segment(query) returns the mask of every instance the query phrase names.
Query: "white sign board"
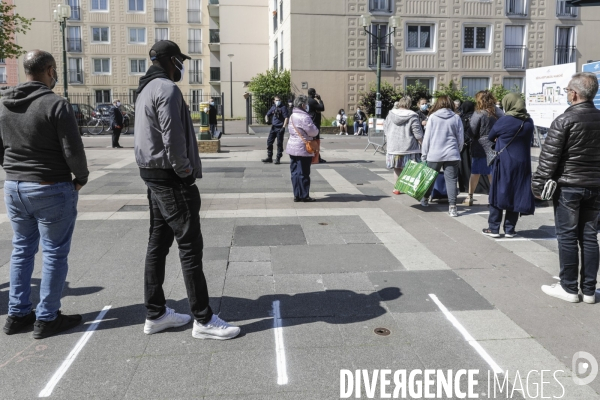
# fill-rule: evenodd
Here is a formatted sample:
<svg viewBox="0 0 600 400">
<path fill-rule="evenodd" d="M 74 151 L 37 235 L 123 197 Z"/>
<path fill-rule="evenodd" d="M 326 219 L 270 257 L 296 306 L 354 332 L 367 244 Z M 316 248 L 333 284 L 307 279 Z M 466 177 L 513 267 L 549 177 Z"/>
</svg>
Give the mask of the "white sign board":
<svg viewBox="0 0 600 400">
<path fill-rule="evenodd" d="M 567 86 L 571 78 L 576 72 L 576 63 L 565 64 L 532 69 L 526 69 L 526 104 L 527 110 L 533 120 L 535 125 L 542 127 L 549 128 L 553 120 L 565 111 L 569 106 L 567 103 L 567 94 L 564 90 Z"/>
<path fill-rule="evenodd" d="M 383 119 L 369 118 L 369 129 L 372 130 L 374 129 L 377 132 L 383 131 L 383 127 L 385 120 L 386 119 Z M 376 126 L 375 124 L 376 122 Z"/>
</svg>

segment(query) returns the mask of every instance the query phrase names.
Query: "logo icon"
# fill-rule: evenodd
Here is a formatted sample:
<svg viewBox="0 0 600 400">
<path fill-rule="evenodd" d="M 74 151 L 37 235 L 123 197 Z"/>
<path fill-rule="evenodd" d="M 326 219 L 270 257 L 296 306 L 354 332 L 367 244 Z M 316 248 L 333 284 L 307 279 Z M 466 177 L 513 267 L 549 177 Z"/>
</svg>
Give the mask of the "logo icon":
<svg viewBox="0 0 600 400">
<path fill-rule="evenodd" d="M 572 366 L 573 380 L 575 384 L 580 385 L 586 385 L 592 382 L 597 377 L 598 373 L 598 363 L 595 357 L 590 354 L 590 353 L 582 351 L 574 353 L 572 360 Z"/>
</svg>

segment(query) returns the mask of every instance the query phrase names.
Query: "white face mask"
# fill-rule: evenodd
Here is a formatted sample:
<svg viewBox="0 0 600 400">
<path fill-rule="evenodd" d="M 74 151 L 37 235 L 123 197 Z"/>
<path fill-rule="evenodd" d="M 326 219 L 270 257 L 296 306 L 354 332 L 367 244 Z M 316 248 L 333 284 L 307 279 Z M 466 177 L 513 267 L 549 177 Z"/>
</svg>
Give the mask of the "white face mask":
<svg viewBox="0 0 600 400">
<path fill-rule="evenodd" d="M 175 82 L 179 82 L 183 81 L 183 79 L 185 71 L 185 67 L 182 62 L 181 62 L 176 58 L 173 59 L 174 64 L 176 67 L 180 72 L 180 76 L 178 80 L 175 80 Z"/>
<path fill-rule="evenodd" d="M 306 105 L 305 107 L 305 111 L 308 112 L 309 112 L 309 108 L 310 110 L 309 105 Z"/>
<path fill-rule="evenodd" d="M 121 106 L 121 102 L 116 102 L 116 106 L 119 107 Z"/>
<path fill-rule="evenodd" d="M 281 104 L 281 101 L 275 101 L 275 104 L 278 108 Z"/>
</svg>

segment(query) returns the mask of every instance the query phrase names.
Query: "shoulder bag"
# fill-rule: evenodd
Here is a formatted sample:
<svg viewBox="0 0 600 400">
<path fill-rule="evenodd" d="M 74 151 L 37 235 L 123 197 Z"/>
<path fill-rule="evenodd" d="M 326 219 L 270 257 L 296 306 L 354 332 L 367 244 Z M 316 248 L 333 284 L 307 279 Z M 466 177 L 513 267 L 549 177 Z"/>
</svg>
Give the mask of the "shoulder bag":
<svg viewBox="0 0 600 400">
<path fill-rule="evenodd" d="M 301 133 L 300 135 L 300 131 L 296 128 L 292 117 L 290 117 L 290 123 L 291 121 L 293 127 L 297 134 L 301 139 L 304 142 L 305 146 L 307 152 L 313 154 L 315 153 L 316 149 L 313 149 L 313 148 L 310 142 L 313 140 L 307 141 L 307 139 L 306 141 Z"/>
<path fill-rule="evenodd" d="M 486 149 L 487 164 L 490 166 L 497 160 L 499 156 L 503 151 L 507 149 L 517 136 L 522 129 L 525 121 L 524 120 L 520 127 L 512 138 L 506 146 L 501 150 L 497 152 L 492 148 Z"/>
</svg>

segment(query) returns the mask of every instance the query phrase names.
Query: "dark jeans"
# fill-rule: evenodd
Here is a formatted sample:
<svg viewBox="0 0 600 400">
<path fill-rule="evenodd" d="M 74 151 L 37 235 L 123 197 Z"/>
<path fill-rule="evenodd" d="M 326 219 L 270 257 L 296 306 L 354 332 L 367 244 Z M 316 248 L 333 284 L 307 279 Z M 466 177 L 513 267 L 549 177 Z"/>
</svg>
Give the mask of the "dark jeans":
<svg viewBox="0 0 600 400">
<path fill-rule="evenodd" d="M 584 295 L 591 296 L 595 294 L 599 264 L 599 247 L 597 237 L 597 224 L 600 211 L 600 188 L 564 187 L 558 187 L 555 193 L 553 200 L 556 231 L 559 247 L 560 270 L 559 274 L 561 285 L 568 293 L 577 294 L 580 287 Z M 581 255 L 581 270 L 579 270 L 579 259 Z M 578 286 L 578 274 L 580 279 L 580 283 Z"/>
<path fill-rule="evenodd" d="M 363 128 L 364 134 L 368 134 L 368 122 L 366 121 L 361 122 L 363 123 L 355 122 L 353 123 L 354 130 L 355 135 L 358 131 L 358 129 L 361 125 Z"/>
<path fill-rule="evenodd" d="M 310 181 L 310 174 L 312 157 L 294 156 L 290 155 L 291 161 L 290 165 L 291 179 L 293 187 L 294 195 L 297 198 L 304 199 L 309 197 Z"/>
<path fill-rule="evenodd" d="M 458 193 L 458 172 L 460 161 L 456 161 L 436 162 L 427 162 L 427 165 L 438 172 L 440 172 L 443 166 L 444 172 L 444 180 L 445 178 L 447 192 L 449 205 L 456 205 L 456 200 Z M 429 198 L 433 189 L 434 184 L 433 183 L 427 192 L 424 197 Z"/>
<path fill-rule="evenodd" d="M 147 318 L 151 320 L 161 317 L 165 312 L 166 300 L 162 286 L 164 282 L 166 257 L 175 238 L 177 240 L 184 282 L 186 287 L 190 308 L 195 319 L 200 323 L 207 323 L 211 318 L 213 314 L 209 304 L 207 285 L 203 271 L 202 259 L 203 255 L 203 240 L 201 232 L 199 215 L 201 203 L 200 195 L 196 184 L 189 186 L 168 181 L 159 183 L 146 181 L 150 210 L 150 231 L 145 264 L 145 305 L 147 309 Z"/>
<path fill-rule="evenodd" d="M 490 204 L 489 207 L 489 211 L 490 213 L 488 219 L 489 229 L 494 233 L 499 233 L 500 226 L 502 222 L 503 214 L 503 210 L 494 206 Z M 504 227 L 504 232 L 507 234 L 514 234 L 517 222 L 519 217 L 519 213 L 517 212 L 506 210 L 505 216 Z"/>
<path fill-rule="evenodd" d="M 123 128 L 114 128 L 112 131 L 112 147 L 118 147 L 119 145 L 119 139 L 122 129 Z"/>
<path fill-rule="evenodd" d="M 273 144 L 277 138 L 277 158 L 281 158 L 283 153 L 283 145 L 285 129 L 281 126 L 277 126 L 273 125 L 271 128 L 270 133 L 268 137 L 267 143 L 267 147 L 268 157 L 273 157 Z"/>
</svg>

